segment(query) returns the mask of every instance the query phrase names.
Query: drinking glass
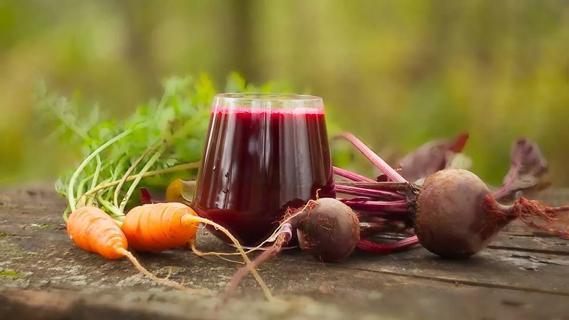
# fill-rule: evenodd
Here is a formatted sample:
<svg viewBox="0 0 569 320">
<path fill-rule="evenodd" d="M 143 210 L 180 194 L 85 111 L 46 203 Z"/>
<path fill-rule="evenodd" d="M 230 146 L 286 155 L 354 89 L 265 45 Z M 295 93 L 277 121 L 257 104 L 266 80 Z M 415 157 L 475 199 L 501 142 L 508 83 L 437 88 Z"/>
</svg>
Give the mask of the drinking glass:
<svg viewBox="0 0 569 320">
<path fill-rule="evenodd" d="M 319 97 L 307 95 L 285 94 L 238 94 L 228 93 L 216 95 L 213 102 L 207 140 L 199 173 L 193 205 L 199 215 L 223 225 L 245 245 L 255 245 L 272 233 L 287 210 L 303 206 L 307 201 L 316 197 L 334 197 L 333 172 L 326 129 L 323 100 Z"/>
</svg>

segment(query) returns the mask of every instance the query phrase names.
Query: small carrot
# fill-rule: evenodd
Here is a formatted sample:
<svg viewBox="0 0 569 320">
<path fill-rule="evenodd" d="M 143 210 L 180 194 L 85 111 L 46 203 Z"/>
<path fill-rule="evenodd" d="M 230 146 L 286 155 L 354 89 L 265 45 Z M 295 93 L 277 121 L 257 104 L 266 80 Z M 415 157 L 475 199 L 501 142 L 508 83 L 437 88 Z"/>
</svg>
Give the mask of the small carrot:
<svg viewBox="0 0 569 320">
<path fill-rule="evenodd" d="M 115 190 L 114 204 L 96 195 L 100 190 L 96 185 L 96 177 L 93 178 L 91 191 L 77 193 L 79 201 L 75 201 L 74 185 L 84 167 L 103 150 L 115 141 L 129 133 L 123 133 L 100 146 L 83 161 L 71 177 L 68 188 L 68 198 L 71 215 L 64 214 L 64 218 L 68 223 L 68 231 L 71 238 L 82 249 L 97 253 L 110 259 L 117 259 L 123 257 L 127 257 L 139 271 L 162 284 L 179 287 L 181 286 L 166 279 L 157 278 L 140 265 L 136 259 L 127 249 L 127 243 L 136 250 L 143 251 L 157 252 L 181 246 L 194 240 L 200 223 L 210 225 L 224 233 L 234 244 L 242 256 L 247 268 L 257 281 L 268 299 L 272 299 L 272 295 L 268 287 L 255 269 L 239 242 L 226 228 L 212 221 L 200 217 L 189 207 L 181 203 L 174 202 L 143 205 L 133 208 L 125 217 L 124 209 L 136 187 L 152 166 L 164 152 L 164 148 L 160 148 L 149 159 L 133 180 L 122 200 L 118 202 L 118 195 L 120 191 Z M 118 226 L 112 217 L 96 207 L 90 206 L 77 208 L 79 203 L 89 203 L 87 194 L 95 196 L 98 204 L 103 206 L 121 223 L 122 229 Z M 136 161 L 118 183 L 119 187 L 130 178 L 130 174 L 140 161 Z"/>
<path fill-rule="evenodd" d="M 182 285 L 167 279 L 158 278 L 142 266 L 134 256 L 127 250 L 128 246 L 127 239 L 121 229 L 113 219 L 99 208 L 91 206 L 85 206 L 77 209 L 71 213 L 67 222 L 67 231 L 70 238 L 79 248 L 87 251 L 96 253 L 110 260 L 119 259 L 125 257 L 130 260 L 137 270 L 154 281 L 160 284 L 178 289 L 185 289 Z"/>
<path fill-rule="evenodd" d="M 198 227 L 200 223 L 210 225 L 225 234 L 233 243 L 243 258 L 247 268 L 252 274 L 259 284 L 267 299 L 271 300 L 272 296 L 271 291 L 255 269 L 250 260 L 236 238 L 224 227 L 210 220 L 199 217 L 194 210 L 185 204 L 174 202 L 162 203 L 148 204 L 135 207 L 129 211 L 124 220 L 122 226 L 122 230 L 131 245 L 135 250 L 142 251 L 157 252 L 173 248 L 182 246 L 195 239 Z"/>
<path fill-rule="evenodd" d="M 122 226 L 122 230 L 128 239 L 132 248 L 138 251 L 158 252 L 185 245 L 185 244 L 194 240 L 200 223 L 190 218 L 197 215 L 191 208 L 183 204 L 173 202 L 171 203 L 164 203 L 148 204 L 135 207 L 129 211 L 124 220 Z"/>
<path fill-rule="evenodd" d="M 66 223 L 68 235 L 75 244 L 80 248 L 87 251 L 96 253 L 108 259 L 112 260 L 126 257 L 135 267 L 140 272 L 159 284 L 180 289 L 186 289 L 181 285 L 171 280 L 158 278 L 141 265 L 131 252 L 128 251 L 128 240 L 115 220 L 102 210 L 97 207 L 90 205 L 83 205 L 91 203 L 93 199 L 81 195 L 81 187 L 79 187 L 76 194 L 75 185 L 83 170 L 89 163 L 93 159 L 97 159 L 96 171 L 91 178 L 91 188 L 95 188 L 102 164 L 100 160 L 100 153 L 117 141 L 123 138 L 131 133 L 131 131 L 126 131 L 112 138 L 97 148 L 83 160 L 71 176 L 67 189 L 67 198 L 69 205 L 68 210 L 65 211 L 63 217 Z"/>
<path fill-rule="evenodd" d="M 69 236 L 77 246 L 84 250 L 96 253 L 108 259 L 115 260 L 123 257 L 128 245 L 126 237 L 114 220 L 99 208 L 90 206 L 86 206 L 78 209 L 71 213 L 67 222 L 67 231 Z"/>
</svg>

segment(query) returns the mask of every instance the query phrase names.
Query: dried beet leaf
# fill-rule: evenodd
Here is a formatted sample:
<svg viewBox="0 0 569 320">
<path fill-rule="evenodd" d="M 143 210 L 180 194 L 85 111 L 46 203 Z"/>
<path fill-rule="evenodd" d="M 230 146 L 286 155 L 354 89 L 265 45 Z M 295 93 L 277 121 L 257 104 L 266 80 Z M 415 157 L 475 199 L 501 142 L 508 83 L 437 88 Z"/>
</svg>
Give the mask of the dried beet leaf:
<svg viewBox="0 0 569 320">
<path fill-rule="evenodd" d="M 463 133 L 452 139 L 441 139 L 428 142 L 424 144 L 417 149 L 400 160 L 399 164 L 401 168 L 400 173 L 403 177 L 410 181 L 416 181 L 438 171 L 446 168 L 452 160 L 454 156 L 462 151 L 469 137 L 468 133 Z"/>
<path fill-rule="evenodd" d="M 511 166 L 503 181 L 503 186 L 493 194 L 498 199 L 511 199 L 519 192 L 528 192 L 540 190 L 545 188 L 550 184 L 547 178 L 548 164 L 545 158 L 544 158 L 538 145 L 534 142 L 524 138 L 520 138 L 513 145 L 511 153 Z"/>
</svg>

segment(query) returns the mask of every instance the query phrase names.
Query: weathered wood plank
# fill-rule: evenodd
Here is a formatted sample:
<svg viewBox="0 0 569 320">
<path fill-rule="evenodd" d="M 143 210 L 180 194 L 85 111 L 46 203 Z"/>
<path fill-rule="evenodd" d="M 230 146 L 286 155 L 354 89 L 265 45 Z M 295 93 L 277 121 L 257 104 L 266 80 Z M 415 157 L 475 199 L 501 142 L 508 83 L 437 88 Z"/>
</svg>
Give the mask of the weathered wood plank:
<svg viewBox="0 0 569 320">
<path fill-rule="evenodd" d="M 525 234 L 516 233 L 516 234 L 505 232 L 499 235 L 489 246 L 488 249 L 501 250 L 518 251 L 522 252 L 537 253 L 541 253 L 551 255 L 562 255 L 566 256 L 569 255 L 569 241 L 553 237 L 537 236 L 531 233 Z"/>
<path fill-rule="evenodd" d="M 260 268 L 260 272 L 282 301 L 275 303 L 264 302 L 253 280 L 246 278 L 239 296 L 221 309 L 221 317 L 243 319 L 286 317 L 339 319 L 378 316 L 385 318 L 416 319 L 432 318 L 445 319 L 482 319 L 562 318 L 569 313 L 566 304 L 569 289 L 567 249 L 562 240 L 505 233 L 494 242 L 495 249 L 490 249 L 471 260 L 455 261 L 439 259 L 420 248 L 406 252 L 384 256 L 373 256 L 359 253 L 343 264 L 322 264 L 297 251 L 288 252 Z M 60 217 L 64 202 L 44 188 L 29 190 L 9 190 L 0 193 L 0 270 L 12 270 L 16 273 L 0 277 L 0 316 L 15 315 L 31 318 L 35 315 L 52 315 L 53 319 L 86 318 L 123 319 L 127 317 L 174 319 L 189 318 L 206 318 L 214 315 L 214 306 L 220 301 L 216 295 L 203 296 L 162 290 L 138 275 L 127 261 L 106 261 L 95 255 L 86 253 L 72 246 L 67 237 Z M 163 276 L 172 270 L 172 280 L 183 281 L 193 287 L 204 288 L 217 292 L 224 288 L 236 265 L 215 258 L 201 259 L 186 250 L 174 250 L 158 255 L 137 254 L 148 268 Z M 212 236 L 201 236 L 200 247 L 205 250 L 229 250 Z"/>
<path fill-rule="evenodd" d="M 204 297 L 157 289 L 117 291 L 111 289 L 97 290 L 58 290 L 50 289 L 26 291 L 12 289 L 0 292 L 0 313 L 12 318 L 41 319 L 122 319 L 127 318 L 158 319 L 195 319 L 211 318 L 250 319 L 294 318 L 301 319 L 371 319 L 375 318 L 388 319 L 535 319 L 539 318 L 560 319 L 567 315 L 566 297 L 530 292 L 522 294 L 516 291 L 443 284 L 421 279 L 413 279 L 390 275 L 372 274 L 337 269 L 314 271 L 293 269 L 289 275 L 283 276 L 276 289 L 279 294 L 279 301 L 269 302 L 247 295 L 229 301 L 221 306 L 217 315 L 215 306 L 221 303 L 218 297 Z M 62 299 L 68 303 L 61 304 Z"/>
</svg>

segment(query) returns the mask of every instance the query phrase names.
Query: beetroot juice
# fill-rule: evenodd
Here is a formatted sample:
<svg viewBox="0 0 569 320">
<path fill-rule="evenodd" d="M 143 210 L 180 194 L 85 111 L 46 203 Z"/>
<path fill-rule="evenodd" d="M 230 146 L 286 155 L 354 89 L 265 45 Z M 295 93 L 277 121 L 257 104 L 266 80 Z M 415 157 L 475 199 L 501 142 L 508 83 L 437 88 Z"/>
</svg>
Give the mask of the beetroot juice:
<svg viewBox="0 0 569 320">
<path fill-rule="evenodd" d="M 226 227 L 245 245 L 256 245 L 274 230 L 287 209 L 300 207 L 307 201 L 316 197 L 316 192 L 321 197 L 334 196 L 333 177 L 322 100 L 318 97 L 290 95 L 282 96 L 258 94 L 223 94 L 216 97 L 210 120 L 209 134 L 198 179 L 198 185 L 194 201 L 194 207 L 199 215 L 210 219 Z"/>
</svg>

